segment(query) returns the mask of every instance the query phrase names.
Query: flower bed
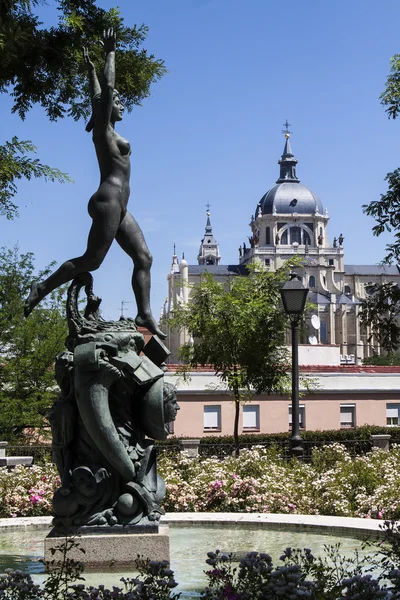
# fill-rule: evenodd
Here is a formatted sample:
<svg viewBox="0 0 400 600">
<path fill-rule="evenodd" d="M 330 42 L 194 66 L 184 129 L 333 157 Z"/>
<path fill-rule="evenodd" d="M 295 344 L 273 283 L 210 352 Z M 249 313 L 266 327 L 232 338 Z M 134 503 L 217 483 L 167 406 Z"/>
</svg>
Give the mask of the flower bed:
<svg viewBox="0 0 400 600">
<path fill-rule="evenodd" d="M 13 469 L 9 470 L 5 467 L 0 468 L 0 518 L 15 517 L 45 516 L 51 514 L 51 506 L 52 496 L 55 490 L 61 483 L 54 465 L 49 464 L 41 467 L 35 466 L 27 468 L 21 465 L 17 466 Z"/>
<path fill-rule="evenodd" d="M 159 460 L 159 470 L 167 484 L 167 493 L 164 503 L 165 510 L 171 512 L 179 511 L 252 512 L 315 514 L 390 519 L 400 518 L 400 483 L 397 474 L 400 470 L 400 446 L 394 446 L 390 452 L 376 449 L 364 456 L 352 457 L 341 444 L 334 444 L 324 448 L 314 449 L 311 461 L 306 463 L 293 460 L 288 462 L 280 457 L 277 450 L 260 447 L 242 451 L 239 460 L 231 456 L 222 460 L 216 458 L 194 459 L 188 457 L 183 453 L 172 457 L 162 456 Z"/>
<path fill-rule="evenodd" d="M 173 455 L 162 455 L 158 462 L 159 473 L 166 479 L 167 490 L 163 505 L 167 512 L 257 512 L 311 514 L 388 519 L 400 519 L 400 481 L 397 475 L 400 471 L 400 446 L 395 446 L 388 452 L 376 449 L 364 456 L 352 457 L 341 444 L 334 444 L 323 448 L 314 449 L 311 462 L 287 461 L 280 457 L 278 450 L 259 447 L 242 451 L 239 459 L 228 457 L 222 460 L 215 458 L 190 458 L 184 453 Z M 42 467 L 27 468 L 19 466 L 9 472 L 6 468 L 0 468 L 0 517 L 51 515 L 51 501 L 54 490 L 61 484 L 54 465 L 49 464 Z"/>
</svg>

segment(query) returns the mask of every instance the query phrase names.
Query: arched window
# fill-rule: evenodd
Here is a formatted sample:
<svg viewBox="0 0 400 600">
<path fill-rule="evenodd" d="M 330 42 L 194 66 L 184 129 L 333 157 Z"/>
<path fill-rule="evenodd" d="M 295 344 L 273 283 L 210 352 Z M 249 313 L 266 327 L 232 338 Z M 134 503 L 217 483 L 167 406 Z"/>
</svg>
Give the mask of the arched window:
<svg viewBox="0 0 400 600">
<path fill-rule="evenodd" d="M 303 244 L 306 245 L 311 245 L 311 241 L 310 236 L 304 229 L 303 232 Z"/>
<path fill-rule="evenodd" d="M 288 231 L 286 228 L 285 232 L 284 230 L 281 236 L 280 243 L 280 244 L 285 245 L 289 244 L 288 243 Z"/>
<path fill-rule="evenodd" d="M 290 232 L 290 236 L 291 244 L 296 243 L 301 244 L 301 231 L 300 227 L 294 226 L 296 227 L 291 227 Z"/>
<path fill-rule="evenodd" d="M 270 228 L 268 227 L 266 227 L 266 245 L 270 245 L 271 241 L 270 240 Z"/>
<path fill-rule="evenodd" d="M 315 288 L 315 276 L 311 275 L 309 278 L 309 282 L 308 284 L 310 288 Z"/>
<path fill-rule="evenodd" d="M 349 285 L 345 285 L 344 288 L 344 293 L 347 295 L 351 295 L 352 291 L 351 293 L 351 287 Z"/>
</svg>

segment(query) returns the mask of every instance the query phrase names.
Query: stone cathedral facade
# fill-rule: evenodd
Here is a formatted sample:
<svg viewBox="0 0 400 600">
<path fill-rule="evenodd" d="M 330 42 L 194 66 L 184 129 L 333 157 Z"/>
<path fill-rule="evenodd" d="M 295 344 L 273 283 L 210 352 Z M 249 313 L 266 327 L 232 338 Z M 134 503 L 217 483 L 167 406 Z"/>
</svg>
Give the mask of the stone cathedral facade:
<svg viewBox="0 0 400 600">
<path fill-rule="evenodd" d="M 315 305 L 314 314 L 319 318 L 309 322 L 309 331 L 303 342 L 312 345 L 340 345 L 341 362 L 358 363 L 363 359 L 381 350 L 374 340 L 368 340 L 370 332 L 359 323 L 360 300 L 370 293 L 372 284 L 392 281 L 400 284 L 400 273 L 396 266 L 362 265 L 350 265 L 345 263 L 345 240 L 342 234 L 332 238 L 329 234 L 329 219 L 328 210 L 313 191 L 301 183 L 297 175 L 297 160 L 292 152 L 289 132 L 285 131 L 285 145 L 279 164 L 279 178 L 256 205 L 250 221 L 249 243 L 241 245 L 237 264 L 230 265 L 221 263 L 219 246 L 214 236 L 208 210 L 204 236 L 201 242 L 196 264 L 190 264 L 183 258 L 180 262 L 174 251 L 171 268 L 168 278 L 168 300 L 164 309 L 166 317 L 180 303 L 190 302 L 190 289 L 199 279 L 205 270 L 222 282 L 244 274 L 248 263 L 258 261 L 271 270 L 278 268 L 291 256 L 300 255 L 303 259 L 304 268 L 298 271 L 305 286 L 309 288 L 308 300 Z M 178 351 L 180 345 L 189 341 L 187 334 L 169 330 L 167 344 L 171 351 L 170 362 L 179 362 Z"/>
</svg>

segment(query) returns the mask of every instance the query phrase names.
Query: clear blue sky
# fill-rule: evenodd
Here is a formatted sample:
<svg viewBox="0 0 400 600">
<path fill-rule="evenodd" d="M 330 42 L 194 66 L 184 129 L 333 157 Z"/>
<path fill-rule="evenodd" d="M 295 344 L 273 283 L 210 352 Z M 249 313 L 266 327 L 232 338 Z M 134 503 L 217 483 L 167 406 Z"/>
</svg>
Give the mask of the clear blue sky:
<svg viewBox="0 0 400 600">
<path fill-rule="evenodd" d="M 224 263 L 237 263 L 239 245 L 248 238 L 250 216 L 264 193 L 276 182 L 279 170 L 277 162 L 285 144 L 281 130 L 286 117 L 292 125 L 292 148 L 299 162 L 297 172 L 301 181 L 319 195 L 330 216 L 329 240 L 343 232 L 346 264 L 372 264 L 381 261 L 387 239 L 372 237 L 373 220 L 362 214 L 361 205 L 377 198 L 385 191 L 384 174 L 400 166 L 399 145 L 400 121 L 389 121 L 378 99 L 388 74 L 390 56 L 400 52 L 400 6 L 398 0 L 337 0 L 330 2 L 311 0 L 276 2 L 254 0 L 118 0 L 126 24 L 147 24 L 151 31 L 144 47 L 165 61 L 169 73 L 152 88 L 152 96 L 118 125 L 118 131 L 132 143 L 132 168 L 130 209 L 143 229 L 154 260 L 152 272 L 152 307 L 157 318 L 167 294 L 166 276 L 169 271 L 174 241 L 180 258 L 183 251 L 189 263 L 195 263 L 199 245 L 204 232 L 206 203 L 210 202 L 213 228 Z M 1 143 L 15 135 L 35 141 L 42 161 L 68 172 L 75 182 L 70 186 L 37 181 L 19 184 L 20 217 L 12 222 L 1 221 L 1 245 L 11 246 L 18 242 L 22 252 L 33 251 L 39 268 L 54 260 L 60 263 L 83 252 L 90 224 L 86 203 L 98 186 L 99 175 L 90 134 L 84 132 L 84 124 L 65 120 L 52 124 L 47 121 L 43 111 L 36 107 L 23 122 L 10 113 L 11 98 L 0 96 L 2 120 Z M 130 286 L 131 263 L 115 243 L 101 268 L 95 274 L 95 292 L 103 298 L 103 316 L 118 319 L 121 300 L 134 301 Z M 48 0 L 46 20 L 56 17 L 52 0 Z M 126 304 L 126 315 L 135 317 L 135 304 Z M 116 5 L 113 1 L 98 0 L 105 9 Z"/>
</svg>

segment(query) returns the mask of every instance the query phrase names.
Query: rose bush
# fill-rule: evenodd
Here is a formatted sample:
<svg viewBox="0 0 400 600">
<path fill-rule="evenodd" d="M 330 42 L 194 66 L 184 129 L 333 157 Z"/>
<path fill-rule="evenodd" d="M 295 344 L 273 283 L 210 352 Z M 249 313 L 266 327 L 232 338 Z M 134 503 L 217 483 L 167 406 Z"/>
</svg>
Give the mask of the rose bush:
<svg viewBox="0 0 400 600">
<path fill-rule="evenodd" d="M 279 456 L 278 450 L 256 446 L 249 450 L 242 450 L 240 457 L 196 459 L 190 458 L 184 453 L 176 455 L 172 458 L 165 454 L 159 458 L 159 472 L 166 480 L 167 492 L 164 502 L 164 509 L 171 512 L 192 511 L 296 513 L 301 514 L 320 514 L 336 516 L 354 516 L 371 518 L 394 519 L 400 518 L 400 482 L 397 475 L 400 469 L 400 446 L 394 446 L 390 452 L 376 449 L 364 456 L 352 457 L 342 444 L 334 444 L 313 450 L 311 462 L 288 461 Z"/>
<path fill-rule="evenodd" d="M 55 490 L 60 484 L 60 480 L 57 472 L 55 466 L 50 463 L 43 467 L 35 466 L 29 468 L 19 465 L 10 471 L 5 467 L 0 468 L 0 517 L 44 516 L 51 514 L 51 503 L 53 494 Z"/>
<path fill-rule="evenodd" d="M 400 480 L 397 475 L 400 471 L 400 446 L 395 446 L 388 452 L 377 448 L 364 456 L 351 456 L 342 444 L 336 444 L 314 449 L 310 462 L 288 461 L 281 457 L 276 449 L 256 446 L 249 450 L 243 450 L 239 458 L 231 457 L 189 458 L 185 452 L 172 455 L 164 452 L 158 459 L 159 472 L 165 478 L 167 491 L 162 505 L 167 512 L 205 511 L 224 512 L 262 512 L 335 515 L 385 519 L 400 519 Z M 0 468 L 0 517 L 50 515 L 52 495 L 60 481 L 54 466 L 50 464 L 42 467 L 35 466 L 30 468 L 19 466 L 9 472 L 6 468 Z"/>
</svg>

